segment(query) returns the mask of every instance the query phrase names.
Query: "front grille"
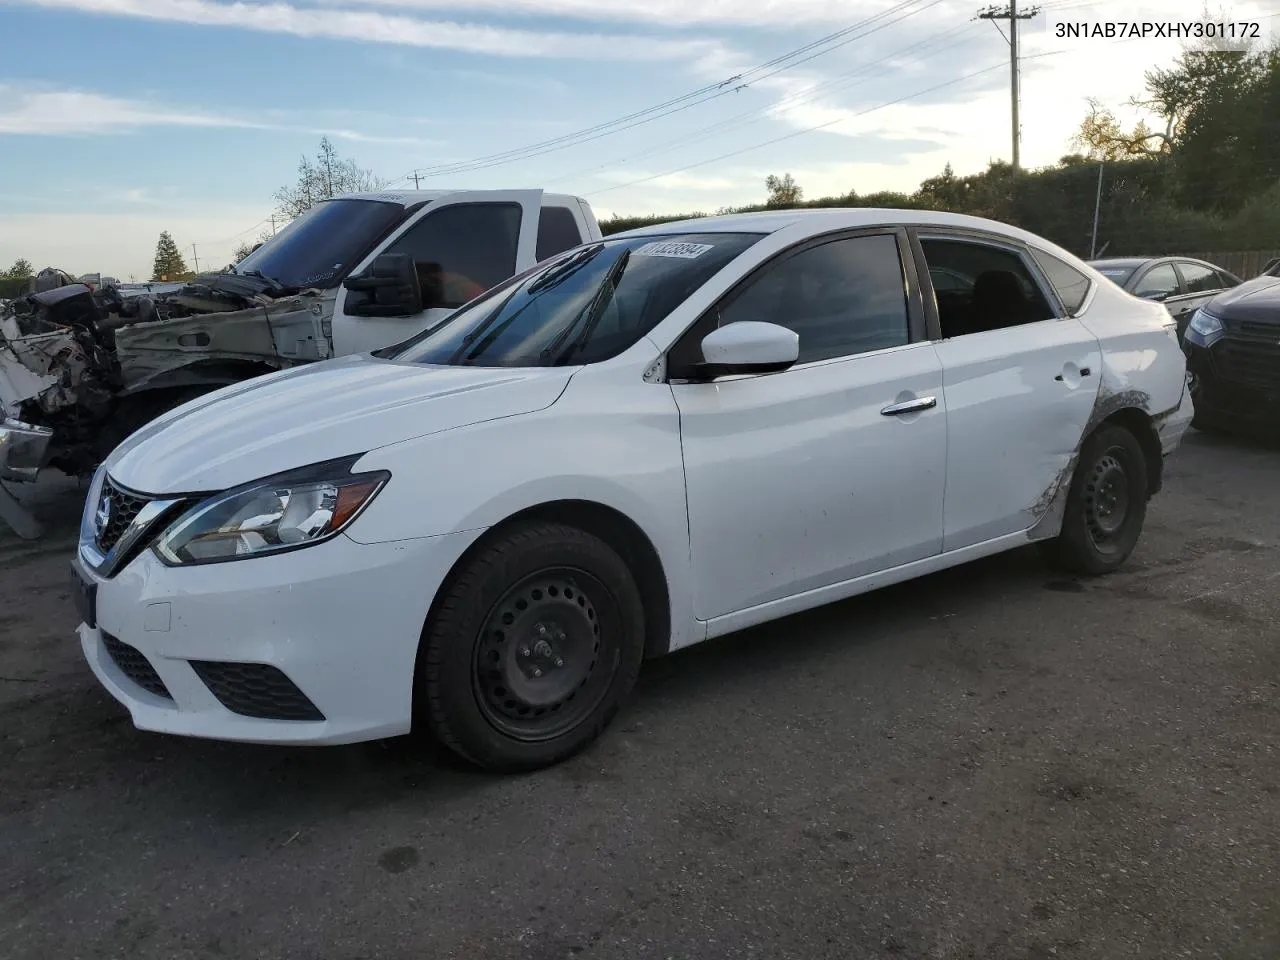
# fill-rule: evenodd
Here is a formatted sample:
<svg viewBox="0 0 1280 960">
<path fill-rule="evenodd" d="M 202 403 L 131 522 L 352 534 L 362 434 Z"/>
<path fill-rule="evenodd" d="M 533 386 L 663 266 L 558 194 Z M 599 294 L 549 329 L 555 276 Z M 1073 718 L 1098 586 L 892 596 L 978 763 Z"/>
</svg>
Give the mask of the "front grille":
<svg viewBox="0 0 1280 960">
<path fill-rule="evenodd" d="M 145 505 L 150 499 L 119 488 L 108 476 L 104 482 L 95 513 L 97 547 L 104 554 L 109 553 Z"/>
<path fill-rule="evenodd" d="M 1228 339 L 1217 345 L 1213 355 L 1215 369 L 1223 379 L 1280 389 L 1280 343 L 1269 344 Z"/>
<path fill-rule="evenodd" d="M 1232 326 L 1242 334 L 1252 337 L 1268 338 L 1274 341 L 1280 339 L 1280 323 L 1273 321 L 1258 321 L 1244 320 Z"/>
<path fill-rule="evenodd" d="M 190 662 L 193 669 L 220 702 L 233 713 L 261 719 L 305 721 L 321 721 L 326 718 L 287 676 L 274 666 L 256 663 L 200 661 Z"/>
<path fill-rule="evenodd" d="M 171 695 L 160 677 L 145 655 L 133 647 L 104 632 L 102 635 L 105 648 L 114 663 L 132 682 L 155 695 L 171 699 Z"/>
</svg>

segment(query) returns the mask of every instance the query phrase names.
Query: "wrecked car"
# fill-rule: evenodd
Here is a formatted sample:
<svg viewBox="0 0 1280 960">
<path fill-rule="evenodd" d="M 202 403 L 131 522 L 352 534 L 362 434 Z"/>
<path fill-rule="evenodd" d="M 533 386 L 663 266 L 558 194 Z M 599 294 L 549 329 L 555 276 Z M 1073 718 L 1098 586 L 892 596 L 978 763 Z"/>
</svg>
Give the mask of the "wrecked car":
<svg viewBox="0 0 1280 960">
<path fill-rule="evenodd" d="M 1065 251 L 1027 232 L 973 217 L 916 210 L 779 211 L 667 223 L 589 243 L 505 282 L 440 325 L 392 347 L 257 379 L 167 414 L 120 444 L 92 479 L 77 550 L 79 637 L 91 670 L 143 730 L 240 741 L 332 745 L 426 730 L 467 759 L 493 769 L 526 770 L 563 760 L 596 738 L 627 699 L 645 658 L 1032 542 L 1080 575 L 1120 569 L 1141 538 L 1149 499 L 1161 488 L 1164 456 L 1177 447 L 1192 413 L 1173 319 L 1163 306 L 1133 297 Z"/>
<path fill-rule="evenodd" d="M 590 205 L 577 197 L 522 191 L 408 191 L 345 195 L 318 203 L 233 267 L 179 284 L 89 286 L 60 271 L 42 271 L 33 292 L 8 304 L 0 318 L 0 406 L 6 418 L 0 432 L 0 477 L 28 481 L 45 464 L 73 475 L 88 475 L 115 445 L 151 419 L 195 397 L 256 376 L 336 356 L 387 347 L 432 326 L 478 294 L 547 257 L 601 235 Z M 413 287 L 409 294 L 388 302 L 386 287 L 401 273 Z"/>
</svg>

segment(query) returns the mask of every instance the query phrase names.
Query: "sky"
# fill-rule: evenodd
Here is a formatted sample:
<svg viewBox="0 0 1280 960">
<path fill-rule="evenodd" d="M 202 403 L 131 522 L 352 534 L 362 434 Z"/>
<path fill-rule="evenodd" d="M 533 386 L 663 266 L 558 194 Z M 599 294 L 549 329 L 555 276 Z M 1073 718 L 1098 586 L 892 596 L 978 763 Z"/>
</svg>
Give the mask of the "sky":
<svg viewBox="0 0 1280 960">
<path fill-rule="evenodd" d="M 541 188 L 586 196 L 599 216 L 706 211 L 764 200 L 766 176 L 790 172 L 809 197 L 912 189 L 949 163 L 959 175 L 1010 156 L 1009 48 L 995 23 L 976 20 L 978 0 L 612 0 L 0 0 L 0 270 L 21 256 L 36 265 L 140 279 L 149 275 L 157 237 L 165 229 L 201 268 L 224 266 L 238 244 L 268 231 L 274 190 L 293 181 L 299 161 L 327 134 L 340 152 L 399 188 L 416 169 L 423 189 Z M 1021 29 L 1022 163 L 1028 167 L 1051 164 L 1065 153 L 1092 96 L 1130 122 L 1140 115 L 1123 104 L 1142 89 L 1144 71 L 1171 62 L 1181 48 L 1177 39 L 1057 39 L 1051 26 L 1060 20 L 1194 21 L 1203 15 L 1204 0 L 1046 0 Z M 1212 5 L 1216 18 L 1261 21 L 1264 39 L 1280 35 L 1280 0 L 1226 0 Z"/>
</svg>

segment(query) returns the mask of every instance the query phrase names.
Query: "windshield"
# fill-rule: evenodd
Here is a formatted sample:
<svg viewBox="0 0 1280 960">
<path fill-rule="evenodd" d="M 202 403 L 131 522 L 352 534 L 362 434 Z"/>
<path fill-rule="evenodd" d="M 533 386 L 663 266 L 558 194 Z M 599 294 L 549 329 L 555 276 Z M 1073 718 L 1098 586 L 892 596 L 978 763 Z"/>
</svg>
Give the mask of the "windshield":
<svg viewBox="0 0 1280 960">
<path fill-rule="evenodd" d="M 283 230 L 236 265 L 234 270 L 240 274 L 257 273 L 285 288 L 335 287 L 350 269 L 358 263 L 373 245 L 404 217 L 405 209 L 401 204 L 370 200 L 339 199 L 320 202 L 291 222 Z"/>
<path fill-rule="evenodd" d="M 386 355 L 394 359 L 428 364 L 490 366 L 548 366 L 599 362 L 621 353 L 642 337 L 719 270 L 761 238 L 759 234 L 689 233 L 662 237 L 648 236 L 603 241 L 579 248 L 516 277 L 455 313 L 443 324 L 400 345 Z"/>
</svg>

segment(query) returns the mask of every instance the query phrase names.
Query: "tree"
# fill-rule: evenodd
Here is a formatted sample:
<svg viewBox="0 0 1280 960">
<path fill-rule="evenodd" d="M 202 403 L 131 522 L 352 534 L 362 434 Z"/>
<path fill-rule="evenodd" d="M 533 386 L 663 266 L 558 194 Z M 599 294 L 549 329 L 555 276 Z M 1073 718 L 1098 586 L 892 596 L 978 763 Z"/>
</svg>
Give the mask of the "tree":
<svg viewBox="0 0 1280 960">
<path fill-rule="evenodd" d="M 189 273 L 183 256 L 172 237 L 168 231 L 162 231 L 158 239 L 153 266 L 153 280 L 171 280 L 183 278 Z"/>
<path fill-rule="evenodd" d="M 277 203 L 277 217 L 287 222 L 302 214 L 320 201 L 345 193 L 379 190 L 387 183 L 369 170 L 360 167 L 354 159 L 341 159 L 328 137 L 322 137 L 319 150 L 314 160 L 304 156 L 299 162 L 297 182 L 281 187 L 272 195 Z"/>
<path fill-rule="evenodd" d="M 769 193 L 765 204 L 770 207 L 790 206 L 799 203 L 803 196 L 803 190 L 794 180 L 789 171 L 780 178 L 775 175 L 769 175 L 764 182 Z"/>
<path fill-rule="evenodd" d="M 28 279 L 34 275 L 34 270 L 30 262 L 22 258 L 18 258 L 14 263 L 3 275 L 5 278 L 15 280 L 24 280 Z"/>
<path fill-rule="evenodd" d="M 250 255 L 257 245 L 251 245 L 246 241 L 239 244 L 233 252 L 232 262 L 237 264 Z"/>
</svg>

